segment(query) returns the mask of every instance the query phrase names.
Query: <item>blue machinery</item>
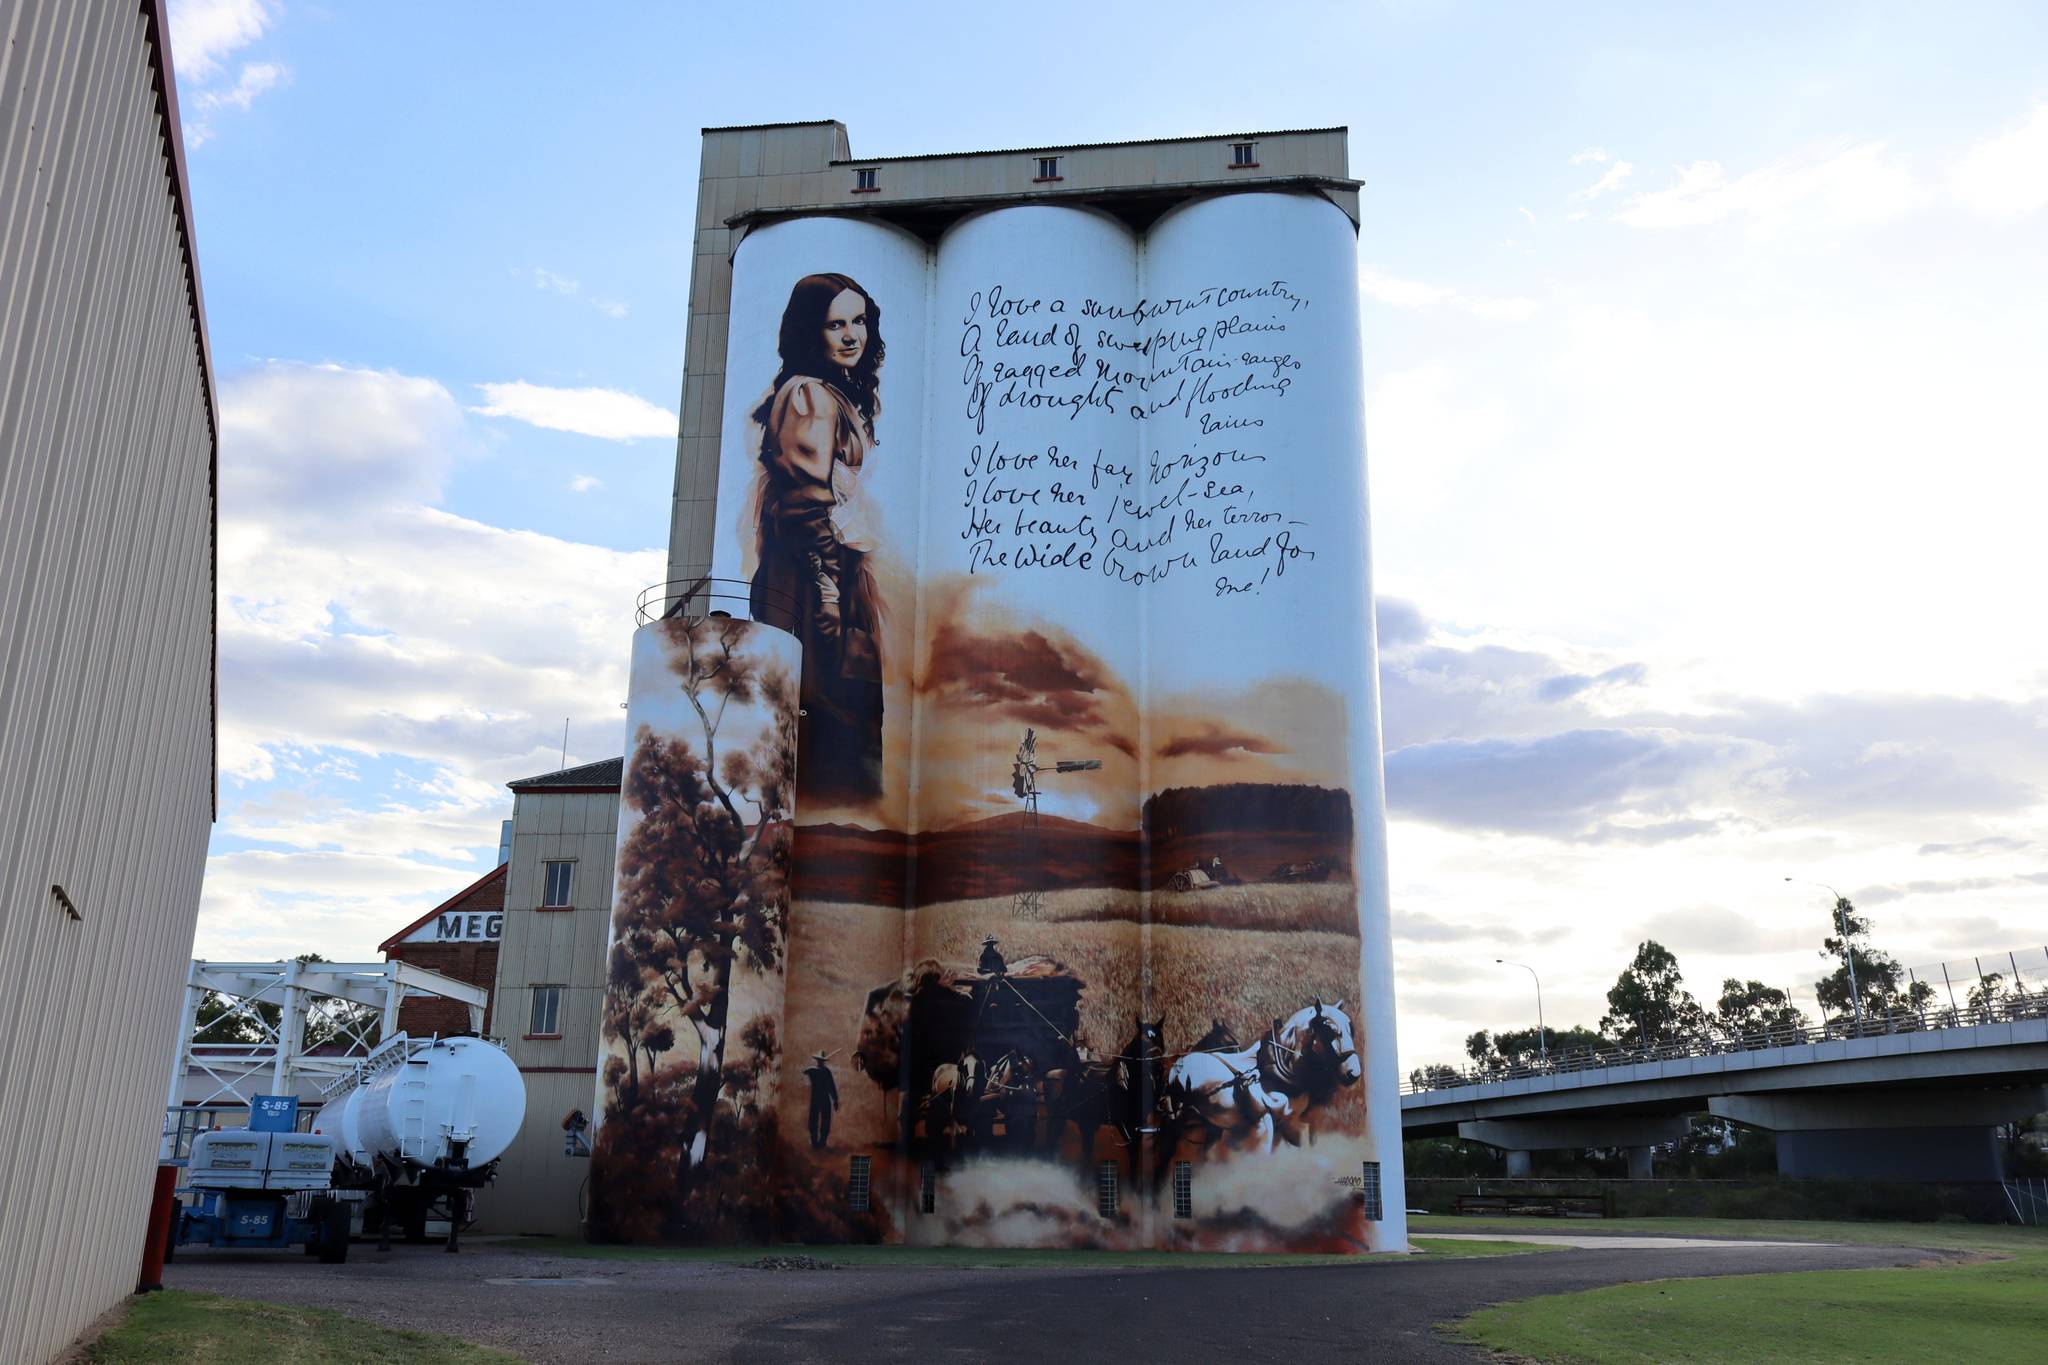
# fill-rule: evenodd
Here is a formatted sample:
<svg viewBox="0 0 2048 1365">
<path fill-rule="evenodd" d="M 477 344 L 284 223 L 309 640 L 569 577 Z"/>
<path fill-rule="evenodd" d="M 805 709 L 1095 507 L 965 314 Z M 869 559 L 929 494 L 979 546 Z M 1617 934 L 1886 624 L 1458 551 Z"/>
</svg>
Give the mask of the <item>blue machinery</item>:
<svg viewBox="0 0 2048 1365">
<path fill-rule="evenodd" d="M 281 1250 L 299 1244 L 325 1264 L 340 1264 L 347 1258 L 352 1210 L 347 1202 L 323 1194 L 306 1200 L 303 1213 L 293 1214 L 294 1197 L 285 1193 L 259 1190 L 198 1188 L 198 1204 L 181 1208 L 174 1217 L 169 1247 L 200 1245 L 216 1248 L 263 1248 Z"/>
<path fill-rule="evenodd" d="M 346 1261 L 350 1234 L 351 1204 L 328 1193 L 336 1154 L 334 1138 L 296 1132 L 298 1103 L 294 1097 L 259 1096 L 251 1103 L 249 1128 L 205 1131 L 194 1138 L 188 1165 L 188 1189 L 197 1199 L 174 1210 L 164 1250 L 168 1260 L 179 1246 L 285 1249 L 296 1244 L 329 1265 Z"/>
</svg>

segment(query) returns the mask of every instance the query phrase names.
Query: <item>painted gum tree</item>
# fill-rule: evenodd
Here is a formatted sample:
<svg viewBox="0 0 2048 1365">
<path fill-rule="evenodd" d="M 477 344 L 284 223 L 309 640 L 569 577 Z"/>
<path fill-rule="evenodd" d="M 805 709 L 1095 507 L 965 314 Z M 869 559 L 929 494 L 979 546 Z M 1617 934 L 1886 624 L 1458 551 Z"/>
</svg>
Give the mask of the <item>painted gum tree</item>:
<svg viewBox="0 0 2048 1365">
<path fill-rule="evenodd" d="M 686 1102 L 682 1107 L 676 1190 L 679 1209 L 690 1193 L 693 1173 L 702 1164 L 725 1069 L 728 1038 L 737 1022 L 729 1018 L 736 972 L 780 973 L 785 939 L 797 713 L 796 682 L 779 663 L 748 654 L 748 622 L 717 617 L 662 623 L 667 661 L 695 724 L 668 735 L 642 725 L 629 757 L 622 797 L 639 818 L 621 849 L 606 1029 L 628 1049 L 629 1095 L 638 1096 L 660 1052 L 675 1044 L 685 1023 L 698 1041 Z"/>
</svg>

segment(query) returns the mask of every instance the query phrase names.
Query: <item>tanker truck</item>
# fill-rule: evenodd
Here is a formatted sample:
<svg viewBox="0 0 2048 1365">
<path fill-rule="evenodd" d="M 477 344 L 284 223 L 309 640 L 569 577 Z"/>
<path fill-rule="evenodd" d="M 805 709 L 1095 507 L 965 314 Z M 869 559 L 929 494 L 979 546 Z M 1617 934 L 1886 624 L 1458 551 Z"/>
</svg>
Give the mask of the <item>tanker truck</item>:
<svg viewBox="0 0 2048 1365">
<path fill-rule="evenodd" d="M 400 1034 L 380 1045 L 356 1069 L 327 1089 L 314 1133 L 334 1136 L 337 1146 L 333 1188 L 364 1191 L 363 1232 L 377 1228 L 381 1247 L 388 1249 L 394 1225 L 411 1241 L 424 1241 L 429 1218 L 445 1218 L 449 1228 L 446 1250 L 457 1251 L 460 1231 L 470 1220 L 474 1191 L 493 1180 L 499 1160 L 514 1140 L 524 1116 L 527 1094 L 518 1068 L 500 1047 L 483 1037 L 468 1035 L 416 1039 Z"/>
</svg>

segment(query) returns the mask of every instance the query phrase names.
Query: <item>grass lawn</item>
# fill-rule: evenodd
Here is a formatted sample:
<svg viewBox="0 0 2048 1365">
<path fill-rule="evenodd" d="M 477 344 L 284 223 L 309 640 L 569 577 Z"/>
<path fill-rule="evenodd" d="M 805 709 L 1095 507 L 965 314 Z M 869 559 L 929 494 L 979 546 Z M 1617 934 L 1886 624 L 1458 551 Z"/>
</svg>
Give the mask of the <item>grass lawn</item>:
<svg viewBox="0 0 2048 1365">
<path fill-rule="evenodd" d="M 269 1365 L 502 1365 L 517 1358 L 448 1337 L 371 1326 L 326 1310 L 251 1302 L 183 1291 L 163 1291 L 131 1300 L 119 1323 L 88 1347 L 80 1358 L 89 1365 L 197 1365 L 225 1361 L 259 1361 Z"/>
<path fill-rule="evenodd" d="M 1602 1220 L 1561 1225 L 1558 1219 L 1414 1219 L 1434 1231 L 1453 1226 L 1474 1231 L 1612 1233 L 1913 1246 L 1975 1253 L 1981 1260 L 1919 1268 L 1808 1272 L 1652 1282 L 1532 1299 L 1481 1310 L 1450 1329 L 1464 1340 L 1542 1362 L 1919 1361 L 1940 1358 L 1997 1360 L 2038 1358 L 2048 1326 L 2048 1233 L 2039 1230 L 1956 1224 L 1850 1223 L 1692 1219 Z"/>
<path fill-rule="evenodd" d="M 1448 1259 L 1550 1252 L 1562 1249 L 1556 1246 L 1504 1239 L 1472 1241 L 1415 1235 L 1411 1237 L 1411 1243 L 1416 1250 L 1438 1259 Z"/>
</svg>

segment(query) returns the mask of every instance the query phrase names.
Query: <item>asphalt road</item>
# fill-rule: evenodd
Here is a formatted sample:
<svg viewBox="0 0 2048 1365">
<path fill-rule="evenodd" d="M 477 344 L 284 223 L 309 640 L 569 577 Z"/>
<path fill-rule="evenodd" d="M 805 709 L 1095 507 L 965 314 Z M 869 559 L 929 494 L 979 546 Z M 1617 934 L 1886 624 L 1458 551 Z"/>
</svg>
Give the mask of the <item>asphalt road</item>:
<svg viewBox="0 0 2048 1365">
<path fill-rule="evenodd" d="M 166 1272 L 167 1287 L 331 1308 L 382 1325 L 440 1332 L 492 1345 L 538 1362 L 794 1362 L 979 1359 L 995 1355 L 1132 1365 L 1205 1359 L 1279 1360 L 1291 1365 L 1325 1361 L 1476 1361 L 1482 1354 L 1440 1337 L 1434 1326 L 1490 1303 L 1624 1282 L 1686 1276 L 1906 1265 L 1940 1254 L 1900 1248 L 1821 1246 L 1600 1248 L 1461 1260 L 1422 1258 L 1343 1265 L 1245 1269 L 983 1269 L 867 1267 L 816 1271 L 761 1271 L 700 1263 L 562 1258 L 479 1241 L 453 1257 L 434 1247 L 399 1247 L 385 1255 L 359 1244 L 344 1267 L 327 1267 L 299 1254 L 182 1252 Z"/>
</svg>

